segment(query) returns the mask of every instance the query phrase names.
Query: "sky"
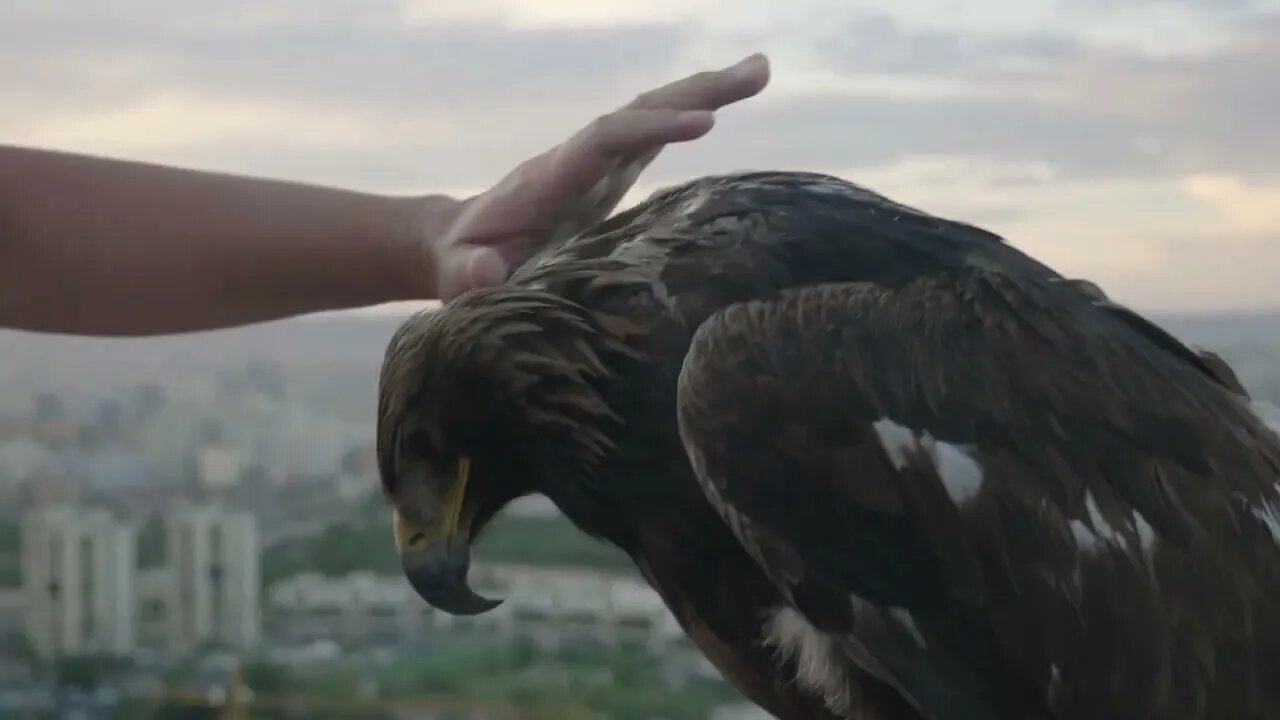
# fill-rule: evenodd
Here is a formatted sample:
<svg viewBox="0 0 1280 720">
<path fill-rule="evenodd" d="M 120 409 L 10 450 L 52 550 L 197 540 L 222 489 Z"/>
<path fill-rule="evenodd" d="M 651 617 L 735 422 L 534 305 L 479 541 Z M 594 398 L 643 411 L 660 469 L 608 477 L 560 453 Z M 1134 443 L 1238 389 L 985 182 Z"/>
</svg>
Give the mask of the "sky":
<svg viewBox="0 0 1280 720">
<path fill-rule="evenodd" d="M 1092 279 L 1121 301 L 1148 312 L 1280 310 L 1280 0 L 895 0 L 539 0 L 229 0 L 216 5 L 143 0 L 5 0 L 0 13 L 0 141 L 385 192 L 474 192 L 639 92 L 697 70 L 722 66 L 758 49 L 771 55 L 774 80 L 762 96 L 721 112 L 716 129 L 700 142 L 668 148 L 622 205 L 626 207 L 659 187 L 701 175 L 751 169 L 815 170 L 845 177 L 927 211 L 984 226 L 1065 274 Z"/>
</svg>

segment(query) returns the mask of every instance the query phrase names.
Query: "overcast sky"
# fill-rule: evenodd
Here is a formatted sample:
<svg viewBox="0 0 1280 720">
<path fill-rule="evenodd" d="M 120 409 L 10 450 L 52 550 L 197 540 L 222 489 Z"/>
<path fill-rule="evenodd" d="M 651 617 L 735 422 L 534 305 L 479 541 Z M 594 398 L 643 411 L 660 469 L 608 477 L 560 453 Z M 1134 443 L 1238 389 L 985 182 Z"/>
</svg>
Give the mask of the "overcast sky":
<svg viewBox="0 0 1280 720">
<path fill-rule="evenodd" d="M 836 173 L 924 209 L 986 226 L 1065 273 L 1092 279 L 1122 300 L 1148 311 L 1280 309 L 1280 0 L 901 0 L 871 3 L 851 0 L 301 0 L 228 0 L 220 5 L 137 0 L 5 0 L 0 6 L 0 142 L 27 144 L 385 191 L 470 191 L 485 187 L 516 163 L 650 86 L 763 49 L 774 59 L 774 82 L 762 97 L 724 112 L 711 137 L 667 150 L 626 204 L 661 185 L 698 175 L 742 169 L 805 169 Z"/>
</svg>

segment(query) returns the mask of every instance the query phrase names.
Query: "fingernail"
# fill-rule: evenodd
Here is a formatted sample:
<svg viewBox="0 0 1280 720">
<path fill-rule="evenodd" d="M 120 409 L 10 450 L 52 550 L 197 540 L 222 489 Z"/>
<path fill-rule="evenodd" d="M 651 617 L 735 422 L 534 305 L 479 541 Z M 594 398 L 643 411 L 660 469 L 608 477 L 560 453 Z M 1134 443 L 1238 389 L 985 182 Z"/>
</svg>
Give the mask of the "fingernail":
<svg viewBox="0 0 1280 720">
<path fill-rule="evenodd" d="M 761 53 L 755 53 L 738 62 L 731 70 L 736 74 L 745 75 L 754 73 L 767 63 L 766 57 Z"/>
<path fill-rule="evenodd" d="M 693 125 L 708 124 L 714 121 L 714 113 L 710 111 L 693 110 L 691 111 L 682 111 L 676 115 L 677 121 L 683 124 L 689 124 Z"/>
<path fill-rule="evenodd" d="M 499 284 L 505 281 L 509 273 L 509 268 L 499 252 L 489 249 L 474 251 L 468 260 L 468 278 L 473 287 L 487 287 Z"/>
</svg>

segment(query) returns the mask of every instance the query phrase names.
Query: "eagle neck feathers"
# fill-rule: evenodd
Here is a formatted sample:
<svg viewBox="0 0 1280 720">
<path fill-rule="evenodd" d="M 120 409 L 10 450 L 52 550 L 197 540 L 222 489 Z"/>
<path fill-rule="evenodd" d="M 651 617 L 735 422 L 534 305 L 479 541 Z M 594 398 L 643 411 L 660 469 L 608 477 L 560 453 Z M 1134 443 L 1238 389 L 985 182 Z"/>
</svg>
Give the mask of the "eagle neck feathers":
<svg viewBox="0 0 1280 720">
<path fill-rule="evenodd" d="M 614 377 L 619 359 L 639 357 L 635 350 L 628 345 L 614 321 L 562 296 L 531 289 L 505 286 L 472 299 L 478 308 L 485 307 L 485 320 L 473 328 L 480 336 L 476 341 L 491 345 L 499 380 L 527 424 L 541 436 L 544 447 L 558 457 L 547 458 L 559 466 L 592 473 L 615 446 L 615 434 L 624 421 L 606 399 L 606 386 Z"/>
</svg>

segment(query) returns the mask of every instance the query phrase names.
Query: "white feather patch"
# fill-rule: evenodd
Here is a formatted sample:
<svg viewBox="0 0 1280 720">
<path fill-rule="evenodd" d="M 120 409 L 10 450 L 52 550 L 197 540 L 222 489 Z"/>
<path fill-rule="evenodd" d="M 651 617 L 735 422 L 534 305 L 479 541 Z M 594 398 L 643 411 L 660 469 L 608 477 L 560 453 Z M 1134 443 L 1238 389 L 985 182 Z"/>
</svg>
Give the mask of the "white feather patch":
<svg viewBox="0 0 1280 720">
<path fill-rule="evenodd" d="M 1116 544 L 1120 535 L 1116 528 L 1109 524 L 1101 513 L 1091 492 L 1086 491 L 1086 506 L 1093 529 L 1098 535 L 1109 542 Z"/>
<path fill-rule="evenodd" d="M 782 607 L 766 620 L 764 628 L 767 644 L 776 648 L 782 657 L 794 660 L 796 667 L 796 681 L 801 687 L 822 697 L 828 708 L 835 714 L 845 716 L 851 711 L 851 687 L 839 660 L 839 650 L 835 639 L 815 627 L 794 608 Z"/>
<path fill-rule="evenodd" d="M 1089 520 L 1088 524 L 1080 519 L 1074 519 L 1068 524 L 1079 550 L 1086 552 L 1096 552 L 1104 541 L 1120 547 L 1121 533 L 1103 517 L 1092 493 L 1086 491 L 1086 509 Z M 1135 510 L 1131 512 L 1133 526 L 1137 539 L 1137 547 L 1129 544 L 1131 550 L 1145 552 L 1151 551 L 1157 539 L 1156 533 L 1143 514 Z"/>
<path fill-rule="evenodd" d="M 1075 519 L 1070 522 L 1070 528 L 1078 549 L 1088 552 L 1094 551 L 1099 547 L 1100 541 L 1097 535 L 1082 521 Z"/>
<path fill-rule="evenodd" d="M 1063 690 L 1063 685 L 1059 666 L 1055 663 L 1050 663 L 1050 679 L 1047 690 L 1046 696 L 1051 706 L 1055 706 Z"/>
<path fill-rule="evenodd" d="M 1139 540 L 1140 546 L 1143 551 L 1150 551 L 1154 544 L 1156 538 L 1154 530 L 1145 518 L 1141 512 L 1134 511 L 1133 515 L 1134 519 L 1135 527 Z"/>
<path fill-rule="evenodd" d="M 890 614 L 912 637 L 922 648 L 926 645 L 924 638 L 913 618 L 910 612 L 904 608 L 899 607 L 895 607 L 890 610 Z"/>
<path fill-rule="evenodd" d="M 908 454 L 922 450 L 927 453 L 950 499 L 959 506 L 974 500 L 981 490 L 984 480 L 982 469 L 974 457 L 971 448 L 964 446 L 935 440 L 928 432 L 918 433 L 886 417 L 873 422 L 873 427 L 881 444 L 895 469 L 900 471 L 906 466 Z"/>
<path fill-rule="evenodd" d="M 678 214 L 685 216 L 691 215 L 707 203 L 711 197 L 711 193 L 706 186 L 701 186 L 696 190 L 692 196 L 687 198 L 679 209 Z"/>
<path fill-rule="evenodd" d="M 943 442 L 931 442 L 931 452 L 932 458 L 945 487 L 953 502 L 960 504 L 967 503 L 977 495 L 983 484 L 982 469 L 970 454 L 959 446 Z"/>
<path fill-rule="evenodd" d="M 882 418 L 872 424 L 880 441 L 896 470 L 902 470 L 906 464 L 906 453 L 917 446 L 915 432 L 887 418 Z"/>
<path fill-rule="evenodd" d="M 1264 524 L 1276 543 L 1280 545 L 1280 484 L 1269 497 L 1264 496 L 1256 503 L 1250 501 L 1243 493 L 1234 492 L 1233 497 L 1240 505 L 1246 509 L 1257 519 Z"/>
<path fill-rule="evenodd" d="M 1104 542 L 1119 546 L 1121 535 L 1115 527 L 1108 523 L 1101 513 L 1091 492 L 1086 491 L 1086 511 L 1088 515 L 1088 523 L 1078 518 L 1071 521 L 1069 526 L 1079 550 L 1085 552 L 1094 552 L 1099 550 Z M 1135 512 L 1135 527 L 1145 547 L 1149 539 L 1153 539 L 1150 526 Z M 1144 538 L 1144 527 L 1147 534 Z"/>
<path fill-rule="evenodd" d="M 1264 500 L 1261 502 L 1261 506 L 1254 506 L 1250 508 L 1251 513 L 1265 524 L 1270 532 L 1274 541 L 1280 545 L 1280 510 L 1275 500 Z"/>
</svg>

